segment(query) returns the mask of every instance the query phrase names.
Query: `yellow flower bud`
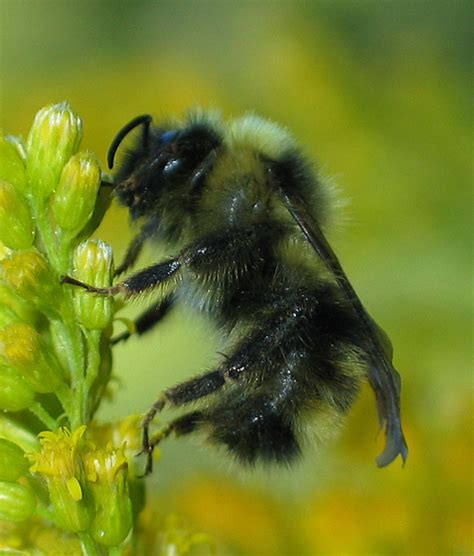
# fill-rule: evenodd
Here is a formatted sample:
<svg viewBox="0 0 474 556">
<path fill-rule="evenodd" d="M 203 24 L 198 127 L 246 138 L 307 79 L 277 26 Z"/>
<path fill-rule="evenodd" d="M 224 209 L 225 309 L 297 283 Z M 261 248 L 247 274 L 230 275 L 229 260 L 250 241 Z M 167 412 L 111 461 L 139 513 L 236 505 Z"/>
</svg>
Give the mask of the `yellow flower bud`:
<svg viewBox="0 0 474 556">
<path fill-rule="evenodd" d="M 12 319 L 11 322 L 15 320 L 21 320 L 29 322 L 35 322 L 38 317 L 37 311 L 28 303 L 22 298 L 21 298 L 13 287 L 0 281 L 0 314 L 7 308 L 18 316 L 18 319 Z M 0 328 L 9 323 L 1 324 L 2 320 L 0 318 Z M 1 272 L 1 261 L 0 263 L 0 274 Z"/>
<path fill-rule="evenodd" d="M 112 274 L 113 260 L 111 247 L 103 241 L 91 239 L 83 242 L 75 249 L 73 260 L 73 273 L 74 277 L 84 282 L 97 287 L 109 287 L 112 282 Z M 77 316 L 84 327 L 90 330 L 106 328 L 110 324 L 113 314 L 113 298 L 105 296 L 96 296 L 78 288 L 74 291 L 74 304 Z"/>
<path fill-rule="evenodd" d="M 0 481 L 0 520 L 19 522 L 23 521 L 31 517 L 36 507 L 36 501 L 34 495 L 29 487 L 12 482 Z"/>
<path fill-rule="evenodd" d="M 62 370 L 50 348 L 36 330 L 29 324 L 20 322 L 11 325 L 0 331 L 0 354 L 7 365 L 18 372 L 35 391 L 45 393 L 54 391 L 63 381 Z"/>
<path fill-rule="evenodd" d="M 64 102 L 59 104 L 47 106 L 39 111 L 36 116 L 27 140 L 27 174 L 30 185 L 32 198 L 39 201 L 43 201 L 47 199 L 57 186 L 62 169 L 70 157 L 77 152 L 82 138 L 82 123 L 80 119 L 71 109 L 68 103 Z"/>
<path fill-rule="evenodd" d="M 24 249 L 32 245 L 34 237 L 34 227 L 31 215 L 29 209 L 13 185 L 0 179 L 0 240 L 8 247 L 14 249 Z"/>
<path fill-rule="evenodd" d="M 46 259 L 34 248 L 13 253 L 9 258 L 5 259 L 0 263 L 4 280 L 9 284 L 26 300 L 32 303 L 41 310 L 50 311 L 56 311 L 61 300 L 62 290 L 59 283 L 59 279 L 55 274 Z"/>
<path fill-rule="evenodd" d="M 53 198 L 52 207 L 56 220 L 63 229 L 79 232 L 87 223 L 92 214 L 97 199 L 97 195 L 101 180 L 101 171 L 97 160 L 89 153 L 78 153 L 69 159 L 62 171 L 58 186 Z"/>
<path fill-rule="evenodd" d="M 85 467 L 88 485 L 95 503 L 95 516 L 91 526 L 92 535 L 96 541 L 107 546 L 117 546 L 123 541 L 130 531 L 132 524 L 132 511 L 128 489 L 127 472 L 127 461 L 122 448 L 116 449 L 109 446 L 104 450 L 97 450 L 87 453 L 85 457 Z"/>
<path fill-rule="evenodd" d="M 21 157 L 15 144 L 14 143 L 14 139 L 0 136 L 0 179 L 10 183 L 19 191 L 23 194 L 26 194 L 27 188 L 27 182 L 24 162 Z"/>
<path fill-rule="evenodd" d="M 0 409 L 11 411 L 19 411 L 30 406 L 34 399 L 35 393 L 31 386 L 27 383 L 20 373 L 4 364 L 0 364 Z"/>
<path fill-rule="evenodd" d="M 84 495 L 83 485 L 85 484 L 85 477 L 81 454 L 84 444 L 82 440 L 86 427 L 82 426 L 71 433 L 66 429 L 60 429 L 55 432 L 46 431 L 39 434 L 42 451 L 28 454 L 28 457 L 32 463 L 30 471 L 40 475 L 45 479 L 48 487 L 51 502 L 55 509 L 58 521 L 64 529 L 73 532 L 83 531 L 88 528 L 91 520 L 91 508 Z"/>
<path fill-rule="evenodd" d="M 5 439 L 0 439 L 0 480 L 5 481 L 15 481 L 20 477 L 27 473 L 29 465 L 23 450 L 16 444 Z"/>
</svg>

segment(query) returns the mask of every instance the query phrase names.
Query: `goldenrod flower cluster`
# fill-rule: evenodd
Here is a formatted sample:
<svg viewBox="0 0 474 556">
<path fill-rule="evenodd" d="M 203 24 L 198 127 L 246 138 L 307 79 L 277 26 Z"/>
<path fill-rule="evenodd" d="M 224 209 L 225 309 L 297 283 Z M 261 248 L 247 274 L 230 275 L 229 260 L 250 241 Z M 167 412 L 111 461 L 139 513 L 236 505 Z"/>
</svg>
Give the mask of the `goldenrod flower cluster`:
<svg viewBox="0 0 474 556">
<path fill-rule="evenodd" d="M 92 153 L 80 151 L 83 123 L 66 102 L 45 107 L 37 114 L 26 141 L 10 136 L 0 137 L 0 550 L 33 555 L 66 554 L 103 555 L 154 553 L 139 538 L 138 516 L 144 506 L 144 484 L 134 463 L 140 440 L 140 418 L 131 417 L 116 425 L 98 425 L 93 418 L 104 396 L 111 374 L 110 336 L 115 309 L 113 298 L 93 296 L 77 288 L 61 284 L 60 277 L 67 274 L 98 287 L 110 286 L 113 276 L 112 248 L 102 241 L 91 238 L 108 205 L 99 164 Z M 176 548 L 175 554 L 187 553 Z"/>
</svg>

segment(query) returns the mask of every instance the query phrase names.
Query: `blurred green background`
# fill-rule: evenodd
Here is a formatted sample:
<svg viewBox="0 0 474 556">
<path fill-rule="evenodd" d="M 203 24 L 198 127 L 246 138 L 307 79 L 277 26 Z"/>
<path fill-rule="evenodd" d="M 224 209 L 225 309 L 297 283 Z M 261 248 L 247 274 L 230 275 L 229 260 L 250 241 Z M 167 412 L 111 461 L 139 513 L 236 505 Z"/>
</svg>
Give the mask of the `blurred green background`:
<svg viewBox="0 0 474 556">
<path fill-rule="evenodd" d="M 156 504 L 162 512 L 178 512 L 194 529 L 212 534 L 218 540 L 220 553 L 232 555 L 405 554 L 472 554 L 472 299 L 471 295 L 472 243 L 470 224 L 472 209 L 472 88 L 473 36 L 472 3 L 451 1 L 225 2 L 23 1 L 1 0 L 1 127 L 7 132 L 25 135 L 38 108 L 67 98 L 85 122 L 84 146 L 95 151 L 104 162 L 106 148 L 117 130 L 132 117 L 147 111 L 159 116 L 180 113 L 192 105 L 219 107 L 229 116 L 251 109 L 288 126 L 327 174 L 335 178 L 348 202 L 341 227 L 331 239 L 354 285 L 371 313 L 390 335 L 395 347 L 395 360 L 403 378 L 403 418 L 411 455 L 404 470 L 398 461 L 381 471 L 373 461 L 381 449 L 372 394 L 366 387 L 338 439 L 324 446 L 307 450 L 304 460 L 292 470 L 244 472 L 199 439 L 166 441 L 153 479 Z M 210 325 L 181 309 L 146 339 L 133 339 L 116 349 L 115 399 L 101 411 L 104 419 L 146 411 L 161 389 L 213 365 L 217 335 Z M 113 245 L 119 259 L 131 234 L 124 209 L 113 207 L 98 234 Z M 157 259 L 152 246 L 142 261 Z"/>
</svg>

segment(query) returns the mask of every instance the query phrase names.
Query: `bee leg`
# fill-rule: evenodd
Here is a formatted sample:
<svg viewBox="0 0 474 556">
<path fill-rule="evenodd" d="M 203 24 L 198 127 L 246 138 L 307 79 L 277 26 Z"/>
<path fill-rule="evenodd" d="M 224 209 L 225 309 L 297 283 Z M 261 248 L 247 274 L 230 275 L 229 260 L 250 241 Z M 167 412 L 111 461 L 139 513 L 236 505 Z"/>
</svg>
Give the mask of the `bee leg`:
<svg viewBox="0 0 474 556">
<path fill-rule="evenodd" d="M 183 265 L 188 267 L 194 272 L 200 275 L 211 274 L 215 272 L 215 262 L 218 257 L 223 263 L 228 259 L 228 264 L 236 266 L 236 261 L 242 261 L 254 247 L 255 233 L 245 228 L 240 231 L 229 233 L 224 236 L 211 236 L 192 244 L 183 250 L 180 255 L 167 261 L 150 266 L 132 275 L 122 282 L 107 288 L 101 288 L 86 284 L 70 276 L 61 276 L 61 283 L 66 283 L 82 287 L 90 292 L 102 295 L 111 295 L 121 294 L 128 298 L 150 290 L 164 282 L 180 270 Z"/>
<path fill-rule="evenodd" d="M 190 178 L 190 184 L 192 188 L 193 195 L 196 195 L 201 190 L 205 183 L 206 179 L 208 175 L 212 169 L 217 158 L 218 153 L 218 149 L 216 148 L 209 152 L 209 153 L 199 165 L 194 169 L 193 173 Z"/>
<path fill-rule="evenodd" d="M 160 322 L 169 312 L 172 308 L 174 303 L 174 299 L 172 295 L 170 295 L 154 304 L 138 316 L 134 322 L 132 327 L 133 331 L 127 330 L 121 334 L 112 338 L 110 342 L 113 345 L 126 340 L 134 333 L 140 336 L 150 330 Z"/>
<path fill-rule="evenodd" d="M 157 221 L 153 218 L 143 226 L 139 233 L 132 239 L 128 246 L 122 262 L 115 270 L 114 275 L 116 277 L 122 274 L 133 266 L 141 253 L 144 244 L 152 235 L 157 226 Z"/>
<path fill-rule="evenodd" d="M 89 285 L 74 278 L 69 276 L 61 276 L 61 284 L 65 283 L 81 287 L 90 292 L 102 295 L 112 296 L 120 293 L 126 297 L 131 297 L 152 289 L 168 279 L 179 270 L 181 266 L 181 262 L 177 258 L 156 264 L 136 273 L 120 283 L 107 288 L 101 288 Z"/>
<path fill-rule="evenodd" d="M 159 440 L 154 443 L 150 441 L 149 427 L 155 417 L 166 405 L 175 406 L 180 406 L 208 395 L 222 388 L 228 379 L 224 370 L 215 370 L 189 380 L 174 387 L 164 391 L 160 397 L 152 406 L 145 416 L 142 426 L 143 430 L 141 454 L 147 454 L 147 461 L 145 475 L 152 466 L 152 456 L 154 445 L 167 436 L 172 431 L 166 432 L 168 425 L 159 432 Z"/>
<path fill-rule="evenodd" d="M 154 449 L 160 442 L 171 434 L 175 434 L 177 436 L 183 436 L 193 432 L 199 425 L 205 421 L 203 412 L 199 411 L 192 411 L 173 420 L 160 429 L 149 441 L 149 449 L 147 452 L 147 461 L 143 476 L 147 476 L 152 472 L 153 462 L 152 454 Z"/>
<path fill-rule="evenodd" d="M 127 248 L 126 252 L 122 261 L 120 265 L 115 269 L 114 273 L 114 277 L 121 275 L 134 265 L 140 254 L 142 250 L 143 246 L 144 240 L 141 233 L 140 233 L 132 239 Z"/>
</svg>

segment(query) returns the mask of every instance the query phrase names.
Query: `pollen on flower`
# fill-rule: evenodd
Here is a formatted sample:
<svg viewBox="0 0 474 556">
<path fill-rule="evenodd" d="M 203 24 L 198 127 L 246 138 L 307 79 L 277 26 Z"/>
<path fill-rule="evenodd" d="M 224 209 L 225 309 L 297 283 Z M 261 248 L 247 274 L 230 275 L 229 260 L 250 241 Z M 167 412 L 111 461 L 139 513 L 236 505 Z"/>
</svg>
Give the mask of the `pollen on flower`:
<svg viewBox="0 0 474 556">
<path fill-rule="evenodd" d="M 65 428 L 60 428 L 57 432 L 45 431 L 39 434 L 40 439 L 41 451 L 28 454 L 28 457 L 33 464 L 29 470 L 33 473 L 37 473 L 61 477 L 67 480 L 74 478 L 77 471 L 78 461 L 78 450 L 87 426 L 81 426 L 72 432 Z"/>
<path fill-rule="evenodd" d="M 96 450 L 88 453 L 85 459 L 86 475 L 88 480 L 92 482 L 104 481 L 113 482 L 119 473 L 127 469 L 128 463 L 124 451 L 124 445 L 120 448 L 113 448 L 111 444 L 108 444 L 106 449 Z"/>
<path fill-rule="evenodd" d="M 83 495 L 81 486 L 77 478 L 75 477 L 71 477 L 73 478 L 67 480 L 66 482 L 67 488 L 70 494 L 74 501 L 78 501 L 82 499 Z"/>
</svg>

